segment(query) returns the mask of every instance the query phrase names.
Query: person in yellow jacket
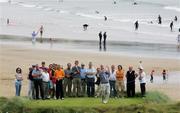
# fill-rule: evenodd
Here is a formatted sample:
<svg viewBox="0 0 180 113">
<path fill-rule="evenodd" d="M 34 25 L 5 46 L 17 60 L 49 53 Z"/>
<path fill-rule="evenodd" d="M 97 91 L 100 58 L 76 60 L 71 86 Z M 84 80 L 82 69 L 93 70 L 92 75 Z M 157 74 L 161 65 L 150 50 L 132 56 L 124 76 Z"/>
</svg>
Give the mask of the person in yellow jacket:
<svg viewBox="0 0 180 113">
<path fill-rule="evenodd" d="M 118 65 L 118 70 L 116 72 L 116 85 L 117 97 L 123 97 L 124 95 L 124 88 L 125 90 L 124 81 L 124 70 L 123 70 L 121 65 Z"/>
<path fill-rule="evenodd" d="M 63 79 L 65 75 L 64 71 L 60 65 L 57 65 L 57 70 L 55 71 L 56 85 L 56 99 L 59 99 L 59 96 L 61 100 L 64 100 L 64 96 L 63 87 L 62 81 L 63 83 Z"/>
</svg>

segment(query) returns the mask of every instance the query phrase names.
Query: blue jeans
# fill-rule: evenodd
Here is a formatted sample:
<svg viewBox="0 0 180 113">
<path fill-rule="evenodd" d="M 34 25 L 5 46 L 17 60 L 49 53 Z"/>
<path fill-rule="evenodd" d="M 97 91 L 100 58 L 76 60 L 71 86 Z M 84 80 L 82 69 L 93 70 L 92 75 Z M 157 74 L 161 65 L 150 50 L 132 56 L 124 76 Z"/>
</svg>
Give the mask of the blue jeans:
<svg viewBox="0 0 180 113">
<path fill-rule="evenodd" d="M 110 81 L 112 80 L 109 81 L 110 85 L 110 95 L 111 97 L 115 97 L 117 93 L 116 92 L 116 88 L 115 87 L 116 81 Z"/>
<path fill-rule="evenodd" d="M 15 84 L 16 92 L 16 96 L 20 96 L 21 87 L 21 83 L 22 84 L 20 80 L 15 80 Z"/>
<path fill-rule="evenodd" d="M 94 78 L 87 78 L 87 93 L 88 97 L 94 97 L 95 91 L 95 84 L 94 80 L 95 82 Z"/>
</svg>

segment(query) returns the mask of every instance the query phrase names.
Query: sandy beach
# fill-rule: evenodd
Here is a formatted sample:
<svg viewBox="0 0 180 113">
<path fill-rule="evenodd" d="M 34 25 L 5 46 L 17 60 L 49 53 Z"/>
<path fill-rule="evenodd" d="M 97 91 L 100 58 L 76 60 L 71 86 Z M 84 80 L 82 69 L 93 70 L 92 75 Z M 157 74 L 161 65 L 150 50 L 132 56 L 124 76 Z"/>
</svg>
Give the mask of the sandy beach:
<svg viewBox="0 0 180 113">
<path fill-rule="evenodd" d="M 177 72 L 177 76 L 179 74 L 180 68 L 180 60 L 174 59 L 169 59 L 147 58 L 142 58 L 126 56 L 114 55 L 109 54 L 105 52 L 103 53 L 92 53 L 76 51 L 57 50 L 47 50 L 35 48 L 28 48 L 23 46 L 13 45 L 7 45 L 1 44 L 0 51 L 0 73 L 1 77 L 0 82 L 0 96 L 3 96 L 10 97 L 14 96 L 15 89 L 14 86 L 14 78 L 15 70 L 17 67 L 21 67 L 23 71 L 24 81 L 23 80 L 22 92 L 22 96 L 26 96 L 27 95 L 28 83 L 27 77 L 28 73 L 28 68 L 33 64 L 39 64 L 40 66 L 41 61 L 45 61 L 47 65 L 50 63 L 57 63 L 63 65 L 65 69 L 66 67 L 66 63 L 70 62 L 71 63 L 73 64 L 74 60 L 79 59 L 80 63 L 84 63 L 87 65 L 89 61 L 93 62 L 95 67 L 99 66 L 100 64 L 109 65 L 113 64 L 117 65 L 119 64 L 123 65 L 123 66 L 126 72 L 127 70 L 129 65 L 135 66 L 134 67 L 134 69 L 137 70 L 138 64 L 139 61 L 142 60 L 144 69 L 148 76 L 150 72 L 150 70 L 155 69 L 157 75 L 160 75 L 162 69 L 166 69 L 170 72 L 169 73 L 173 72 Z M 147 86 L 147 90 L 150 91 L 155 90 L 160 91 L 166 94 L 171 98 L 175 100 L 180 100 L 179 83 L 175 76 L 173 79 L 173 81 L 165 83 L 161 83 L 162 79 L 157 79 L 157 83 L 155 82 L 154 84 L 148 83 Z M 137 88 L 135 89 L 139 90 L 139 83 L 137 79 Z M 156 75 L 155 77 L 156 80 Z M 175 78 L 175 83 L 174 81 Z"/>
</svg>

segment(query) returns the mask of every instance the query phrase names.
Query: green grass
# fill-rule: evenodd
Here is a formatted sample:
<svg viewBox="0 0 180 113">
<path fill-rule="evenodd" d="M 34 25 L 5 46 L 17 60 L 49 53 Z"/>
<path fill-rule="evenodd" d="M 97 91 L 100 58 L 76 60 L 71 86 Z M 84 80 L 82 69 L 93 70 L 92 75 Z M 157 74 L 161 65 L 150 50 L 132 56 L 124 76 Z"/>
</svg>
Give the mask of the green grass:
<svg viewBox="0 0 180 113">
<path fill-rule="evenodd" d="M 125 106 L 135 104 L 140 104 L 144 102 L 144 100 L 139 98 L 134 98 L 128 99 L 130 98 L 118 99 L 110 99 L 108 103 L 106 104 L 101 103 L 101 98 L 67 98 L 64 100 L 48 100 L 44 101 L 40 100 L 36 101 L 37 100 L 30 101 L 27 103 L 26 104 L 27 108 L 29 106 L 31 106 L 31 108 L 42 107 L 48 107 L 46 106 L 51 107 L 81 107 L 79 106 L 88 107 L 101 107 L 106 106 L 117 107 L 121 105 L 121 106 Z"/>
<path fill-rule="evenodd" d="M 40 100 L 29 100 L 25 98 L 20 97 L 16 97 L 9 99 L 1 97 L 0 100 L 0 113 L 7 113 L 5 112 L 12 113 L 139 113 L 137 112 L 144 113 L 180 113 L 180 101 L 179 103 L 175 103 L 170 100 L 167 96 L 162 94 L 158 92 L 149 92 L 145 98 L 142 98 L 137 95 L 137 97 L 135 98 L 125 98 L 115 99 L 111 98 L 107 104 L 102 104 L 101 102 L 101 98 L 65 98 L 65 100 L 44 100 L 46 101 Z"/>
</svg>

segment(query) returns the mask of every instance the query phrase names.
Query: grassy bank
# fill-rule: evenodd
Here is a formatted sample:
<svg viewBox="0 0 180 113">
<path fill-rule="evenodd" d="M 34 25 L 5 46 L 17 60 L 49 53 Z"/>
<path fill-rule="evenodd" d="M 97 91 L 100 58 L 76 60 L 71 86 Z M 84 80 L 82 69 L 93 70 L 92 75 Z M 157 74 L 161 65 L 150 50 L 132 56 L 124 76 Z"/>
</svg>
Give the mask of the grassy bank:
<svg viewBox="0 0 180 113">
<path fill-rule="evenodd" d="M 3 113 L 7 113 L 5 112 L 12 113 L 139 113 L 137 112 L 144 113 L 180 113 L 180 103 L 175 103 L 170 101 L 168 97 L 160 93 L 156 92 L 151 92 L 150 94 L 149 92 L 145 98 L 138 97 L 134 98 L 110 99 L 108 104 L 102 104 L 100 98 L 65 98 L 65 100 L 44 100 L 46 101 L 41 100 L 35 101 L 37 100 L 29 100 L 25 98 L 16 97 L 9 99 L 2 97 L 0 99 L 0 111 Z"/>
</svg>

